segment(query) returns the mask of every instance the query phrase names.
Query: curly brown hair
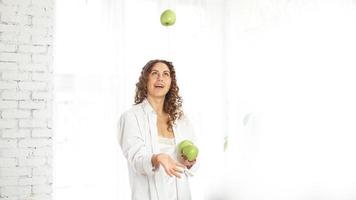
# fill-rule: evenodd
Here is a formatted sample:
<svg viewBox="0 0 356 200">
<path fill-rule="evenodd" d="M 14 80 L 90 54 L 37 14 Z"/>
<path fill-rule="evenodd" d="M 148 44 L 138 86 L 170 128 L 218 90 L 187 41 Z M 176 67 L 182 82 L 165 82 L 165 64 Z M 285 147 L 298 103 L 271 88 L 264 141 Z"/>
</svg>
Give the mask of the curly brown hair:
<svg viewBox="0 0 356 200">
<path fill-rule="evenodd" d="M 151 71 L 153 66 L 157 63 L 163 63 L 167 65 L 170 71 L 171 81 L 171 85 L 169 90 L 165 97 L 163 111 L 169 115 L 169 118 L 167 122 L 169 132 L 172 131 L 173 126 L 178 118 L 179 120 L 183 116 L 182 105 L 183 100 L 179 94 L 179 87 L 177 86 L 176 73 L 174 67 L 172 63 L 168 61 L 159 59 L 149 61 L 144 67 L 143 66 L 139 80 L 136 84 L 135 105 L 141 103 L 147 96 L 147 88 L 148 76 Z"/>
</svg>

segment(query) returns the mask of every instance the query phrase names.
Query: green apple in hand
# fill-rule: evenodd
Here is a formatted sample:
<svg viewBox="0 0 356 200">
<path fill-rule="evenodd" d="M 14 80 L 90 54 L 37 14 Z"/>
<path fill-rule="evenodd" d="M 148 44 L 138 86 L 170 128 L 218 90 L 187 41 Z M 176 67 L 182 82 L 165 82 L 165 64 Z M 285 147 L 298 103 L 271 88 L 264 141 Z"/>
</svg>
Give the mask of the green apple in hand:
<svg viewBox="0 0 356 200">
<path fill-rule="evenodd" d="M 183 141 L 179 143 L 178 148 L 178 152 L 181 153 L 182 153 L 182 149 L 187 146 L 192 145 L 194 144 L 189 140 L 183 140 Z"/>
<path fill-rule="evenodd" d="M 161 14 L 160 21 L 163 26 L 170 26 L 175 24 L 176 18 L 175 12 L 169 9 L 166 10 Z"/>
<path fill-rule="evenodd" d="M 184 149 L 183 147 L 181 153 L 186 156 L 186 158 L 190 161 L 194 161 L 197 157 L 199 152 L 198 148 L 194 145 L 187 145 L 189 146 L 185 146 Z"/>
</svg>

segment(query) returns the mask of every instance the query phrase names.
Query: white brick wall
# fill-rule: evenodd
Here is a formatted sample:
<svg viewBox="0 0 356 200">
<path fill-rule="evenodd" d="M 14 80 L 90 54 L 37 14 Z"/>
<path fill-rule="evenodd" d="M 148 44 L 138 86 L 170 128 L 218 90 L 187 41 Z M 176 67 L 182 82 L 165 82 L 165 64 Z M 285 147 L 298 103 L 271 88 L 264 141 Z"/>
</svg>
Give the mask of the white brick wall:
<svg viewBox="0 0 356 200">
<path fill-rule="evenodd" d="M 0 200 L 47 200 L 52 199 L 52 129 L 52 101 L 53 97 L 52 80 L 53 75 L 52 64 L 53 18 L 54 0 L 0 0 Z"/>
</svg>

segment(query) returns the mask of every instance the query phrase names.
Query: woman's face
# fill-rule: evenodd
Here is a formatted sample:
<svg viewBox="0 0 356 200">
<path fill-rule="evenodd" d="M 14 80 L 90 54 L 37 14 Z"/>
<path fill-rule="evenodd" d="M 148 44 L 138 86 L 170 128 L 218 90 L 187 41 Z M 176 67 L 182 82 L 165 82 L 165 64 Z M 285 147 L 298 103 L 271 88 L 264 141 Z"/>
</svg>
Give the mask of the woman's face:
<svg viewBox="0 0 356 200">
<path fill-rule="evenodd" d="M 171 85 L 171 80 L 170 71 L 167 65 L 163 63 L 159 62 L 155 64 L 154 64 L 148 76 L 148 80 L 147 85 L 148 96 L 155 97 L 153 98 L 158 98 L 165 97 L 169 90 Z"/>
</svg>

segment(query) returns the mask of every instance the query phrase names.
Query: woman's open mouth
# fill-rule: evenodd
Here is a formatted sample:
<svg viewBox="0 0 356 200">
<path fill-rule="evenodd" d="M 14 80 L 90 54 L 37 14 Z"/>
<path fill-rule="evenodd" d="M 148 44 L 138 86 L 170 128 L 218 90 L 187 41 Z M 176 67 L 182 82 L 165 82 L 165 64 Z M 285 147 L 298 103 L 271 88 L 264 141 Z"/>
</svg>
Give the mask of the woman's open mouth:
<svg viewBox="0 0 356 200">
<path fill-rule="evenodd" d="M 158 84 L 154 86 L 155 88 L 162 89 L 164 88 L 164 85 L 162 84 Z"/>
</svg>

